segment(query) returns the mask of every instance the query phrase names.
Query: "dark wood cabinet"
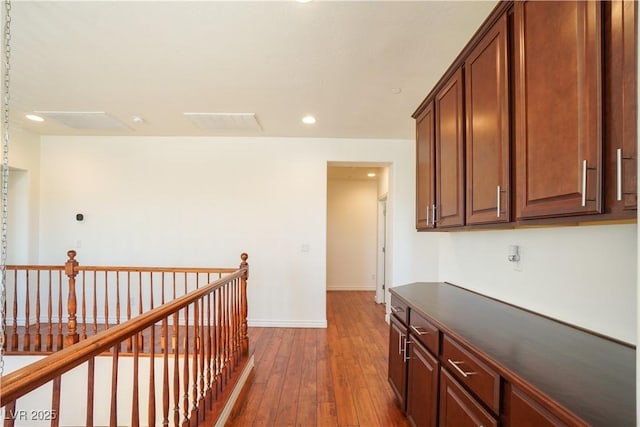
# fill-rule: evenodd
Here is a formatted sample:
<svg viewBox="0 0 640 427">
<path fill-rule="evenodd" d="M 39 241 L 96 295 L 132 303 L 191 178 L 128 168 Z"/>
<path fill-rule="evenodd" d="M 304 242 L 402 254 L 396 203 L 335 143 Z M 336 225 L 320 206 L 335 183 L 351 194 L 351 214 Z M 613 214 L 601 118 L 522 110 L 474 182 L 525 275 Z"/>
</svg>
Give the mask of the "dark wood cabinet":
<svg viewBox="0 0 640 427">
<path fill-rule="evenodd" d="M 610 339 L 447 283 L 415 283 L 390 289 L 392 300 L 402 300 L 409 314 L 408 330 L 400 333 L 406 333 L 410 342 L 406 396 L 406 415 L 414 425 L 465 426 L 541 427 L 546 426 L 634 426 L 636 413 L 635 390 L 636 352 L 634 346 Z M 391 332 L 396 334 L 392 340 L 393 352 L 398 353 L 398 332 Z M 392 330 L 398 328 L 399 321 L 392 315 Z"/>
<path fill-rule="evenodd" d="M 481 426 L 486 427 L 498 427 L 497 419 L 487 411 L 466 391 L 458 383 L 446 370 L 442 369 L 441 374 L 440 418 L 439 427 L 477 427 Z"/>
<path fill-rule="evenodd" d="M 508 34 L 507 17 L 504 13 L 470 53 L 465 62 L 466 164 L 466 224 L 474 224 L 507 222 L 511 221 L 510 198 L 510 133 L 508 49 Z"/>
<path fill-rule="evenodd" d="M 420 427 L 436 427 L 437 423 L 437 413 L 439 374 L 439 365 L 438 361 L 426 348 L 421 345 L 419 341 L 412 337 L 409 347 L 408 378 L 407 383 L 407 409 L 406 414 L 408 419 L 413 426 Z"/>
<path fill-rule="evenodd" d="M 434 211 L 435 213 L 435 187 L 434 183 L 435 171 L 435 144 L 434 115 L 433 102 L 429 102 L 422 112 L 416 118 L 416 154 L 417 158 L 416 167 L 416 229 L 421 230 L 430 228 L 434 228 L 435 222 Z"/>
<path fill-rule="evenodd" d="M 407 331 L 406 326 L 401 323 L 394 315 L 390 315 L 390 327 L 389 342 L 388 379 L 398 401 L 400 407 L 404 412 L 406 409 L 406 391 L 407 367 L 405 354 L 406 348 Z"/>
<path fill-rule="evenodd" d="M 500 2 L 415 112 L 417 161 L 416 228 L 420 230 L 539 225 L 614 220 L 636 221 L 637 203 L 637 19 L 637 2 L 628 0 L 594 1 L 505 1 Z"/>
<path fill-rule="evenodd" d="M 564 427 L 568 425 L 587 426 L 587 424 L 573 418 L 567 419 L 558 414 L 557 408 L 555 414 L 523 391 L 516 387 L 509 386 L 507 401 L 508 411 L 508 427 Z"/>
<path fill-rule="evenodd" d="M 514 2 L 514 89 L 516 176 L 516 215 L 518 219 L 538 218 L 600 213 L 602 208 L 602 135 L 601 6 L 599 2 L 570 1 L 562 2 L 531 1 Z"/>
<path fill-rule="evenodd" d="M 441 228 L 460 226 L 464 225 L 465 216 L 464 207 L 464 107 L 464 85 L 462 68 L 458 68 L 435 96 L 435 150 L 436 166 L 435 189 L 436 194 L 435 219 L 436 227 Z"/>
<path fill-rule="evenodd" d="M 632 218 L 636 216 L 637 202 L 637 160 L 636 155 L 637 133 L 637 35 L 636 31 L 637 13 L 637 2 L 616 0 L 604 3 L 605 76 L 604 80 L 606 97 L 604 106 L 606 126 L 605 131 L 605 187 L 606 191 L 605 212 L 620 218 Z"/>
</svg>

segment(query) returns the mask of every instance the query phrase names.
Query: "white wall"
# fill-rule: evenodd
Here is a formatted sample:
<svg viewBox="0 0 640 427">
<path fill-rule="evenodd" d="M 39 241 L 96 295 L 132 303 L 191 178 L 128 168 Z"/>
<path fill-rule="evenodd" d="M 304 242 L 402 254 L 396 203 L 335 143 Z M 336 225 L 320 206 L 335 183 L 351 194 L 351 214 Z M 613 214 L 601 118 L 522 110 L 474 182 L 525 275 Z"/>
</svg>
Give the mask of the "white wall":
<svg viewBox="0 0 640 427">
<path fill-rule="evenodd" d="M 592 225 L 586 226 L 441 233 L 439 248 L 439 275 L 441 281 L 447 281 L 514 304 L 631 343 L 636 342 L 636 291 L 637 247 L 636 240 L 637 226 L 633 224 L 619 225 Z M 507 261 L 508 246 L 519 245 L 521 254 L 520 271 L 515 270 L 515 265 Z"/>
<path fill-rule="evenodd" d="M 42 137 L 41 149 L 40 263 L 59 263 L 65 261 L 67 249 L 76 248 L 81 264 L 217 266 L 237 266 L 241 251 L 249 252 L 251 271 L 249 286 L 249 324 L 256 325 L 325 327 L 327 163 L 348 161 L 386 162 L 390 163 L 389 237 L 390 267 L 387 273 L 391 285 L 409 283 L 414 277 L 414 142 L 407 140 L 377 140 L 225 138 L 125 137 Z M 77 211 L 86 215 L 83 224 L 75 221 Z M 310 251 L 302 252 L 303 245 L 308 245 Z M 429 263 L 436 267 L 437 259 Z"/>
<path fill-rule="evenodd" d="M 40 154 L 40 138 L 36 135 L 13 125 L 10 130 L 9 163 L 10 167 L 9 188 L 10 195 L 8 207 L 9 211 L 8 220 L 8 263 L 36 263 L 38 255 L 39 233 L 38 223 L 40 190 L 39 186 Z"/>
<path fill-rule="evenodd" d="M 327 290 L 376 290 L 377 250 L 377 222 L 378 184 L 377 180 L 365 180 L 329 179 L 327 193 Z"/>
</svg>

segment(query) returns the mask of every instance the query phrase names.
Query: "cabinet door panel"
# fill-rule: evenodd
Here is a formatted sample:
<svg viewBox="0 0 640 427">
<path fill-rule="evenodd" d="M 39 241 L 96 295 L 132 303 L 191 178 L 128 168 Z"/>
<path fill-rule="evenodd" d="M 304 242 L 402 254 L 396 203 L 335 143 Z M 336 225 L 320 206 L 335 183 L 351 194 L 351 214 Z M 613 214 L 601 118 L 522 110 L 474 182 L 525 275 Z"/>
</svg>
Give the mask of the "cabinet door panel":
<svg viewBox="0 0 640 427">
<path fill-rule="evenodd" d="M 390 318 L 389 353 L 388 364 L 389 362 L 388 380 L 398 400 L 399 405 L 403 412 L 406 410 L 406 383 L 407 373 L 404 353 L 405 349 L 405 341 L 407 334 L 406 328 L 392 315 Z"/>
<path fill-rule="evenodd" d="M 634 217 L 637 206 L 637 186 L 636 182 L 637 172 L 636 146 L 637 138 L 637 68 L 636 61 L 637 55 L 636 14 L 637 2 L 616 0 L 605 3 L 605 67 L 605 90 L 608 95 L 605 99 L 606 139 L 606 174 L 605 178 L 606 192 L 606 212 L 616 214 L 620 217 Z"/>
<path fill-rule="evenodd" d="M 434 193 L 435 189 L 434 184 L 435 167 L 434 122 L 434 117 L 433 102 L 430 102 L 423 112 L 416 118 L 416 154 L 417 158 L 416 183 L 417 194 L 416 201 L 416 228 L 420 230 L 434 227 L 433 208 L 435 202 Z"/>
<path fill-rule="evenodd" d="M 601 79 L 601 54 L 600 4 L 596 2 L 546 2 L 528 1 L 515 3 L 514 27 L 515 41 L 515 100 L 517 179 L 517 218 L 530 218 L 597 213 L 601 212 L 602 168 Z"/>
<path fill-rule="evenodd" d="M 546 408 L 519 389 L 513 386 L 509 386 L 508 399 L 507 404 L 509 408 L 508 425 L 512 427 L 555 427 L 578 426 L 586 426 L 586 424 L 580 420 L 576 419 L 565 414 L 554 414 L 550 409 Z"/>
<path fill-rule="evenodd" d="M 438 362 L 420 343 L 415 341 L 415 337 L 412 337 L 412 341 L 410 345 L 409 373 L 407 391 L 407 417 L 414 426 L 421 427 L 427 426 L 434 427 L 437 425 L 438 382 L 439 375 Z"/>
<path fill-rule="evenodd" d="M 438 93 L 435 100 L 436 122 L 436 227 L 464 226 L 464 138 L 463 89 L 462 70 L 458 69 L 443 88 Z"/>
<path fill-rule="evenodd" d="M 507 19 L 505 14 L 484 37 L 480 43 L 470 54 L 465 63 L 466 139 L 466 224 L 506 222 L 510 221 L 510 154 L 509 121 L 508 67 L 507 54 Z"/>
<path fill-rule="evenodd" d="M 492 426 L 497 427 L 497 420 L 490 414 L 468 393 L 443 369 L 441 369 L 441 381 L 439 427 L 477 427 L 481 426 L 488 427 Z"/>
</svg>

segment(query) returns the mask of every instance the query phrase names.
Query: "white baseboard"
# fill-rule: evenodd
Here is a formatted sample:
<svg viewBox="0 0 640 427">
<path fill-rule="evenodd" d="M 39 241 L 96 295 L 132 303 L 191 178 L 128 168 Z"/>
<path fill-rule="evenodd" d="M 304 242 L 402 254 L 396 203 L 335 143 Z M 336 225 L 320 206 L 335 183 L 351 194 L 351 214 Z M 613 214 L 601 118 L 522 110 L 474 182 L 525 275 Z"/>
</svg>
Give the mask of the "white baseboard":
<svg viewBox="0 0 640 427">
<path fill-rule="evenodd" d="M 327 320 L 317 321 L 297 321 L 275 320 L 248 319 L 247 323 L 249 327 L 264 327 L 287 328 L 327 328 Z"/>
<path fill-rule="evenodd" d="M 215 425 L 217 427 L 223 427 L 226 423 L 245 384 L 250 374 L 254 367 L 254 355 L 252 355 L 248 361 L 242 373 L 220 415 Z"/>
<path fill-rule="evenodd" d="M 327 291 L 376 291 L 376 286 L 365 286 L 345 285 L 331 285 L 326 287 Z"/>
</svg>

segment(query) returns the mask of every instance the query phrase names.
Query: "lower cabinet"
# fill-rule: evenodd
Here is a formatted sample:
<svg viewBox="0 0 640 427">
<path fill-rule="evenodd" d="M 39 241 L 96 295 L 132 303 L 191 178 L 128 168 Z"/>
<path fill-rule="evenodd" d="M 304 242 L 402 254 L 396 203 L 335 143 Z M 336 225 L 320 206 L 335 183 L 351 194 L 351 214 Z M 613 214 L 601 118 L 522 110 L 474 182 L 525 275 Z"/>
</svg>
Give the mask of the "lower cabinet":
<svg viewBox="0 0 640 427">
<path fill-rule="evenodd" d="M 406 391 L 407 367 L 405 353 L 406 349 L 407 329 L 394 315 L 390 315 L 390 322 L 389 347 L 389 362 L 388 380 L 397 398 L 401 409 L 404 411 L 406 410 Z"/>
<path fill-rule="evenodd" d="M 410 425 L 422 427 L 499 427 L 585 427 L 589 426 L 626 427 L 636 424 L 635 378 L 637 353 L 633 346 L 615 341 L 446 283 L 416 283 L 391 289 L 394 312 L 391 316 L 389 360 L 389 380 Z"/>
<path fill-rule="evenodd" d="M 424 426 L 433 427 L 437 427 L 437 410 L 439 375 L 439 364 L 437 359 L 415 339 L 411 339 L 409 346 L 408 377 L 407 382 L 407 401 L 406 416 L 412 425 L 420 427 Z"/>
<path fill-rule="evenodd" d="M 446 370 L 442 369 L 441 374 L 440 416 L 440 427 L 485 427 L 498 427 L 498 422 L 495 417 L 487 411 L 466 391 L 462 387 Z"/>
</svg>

